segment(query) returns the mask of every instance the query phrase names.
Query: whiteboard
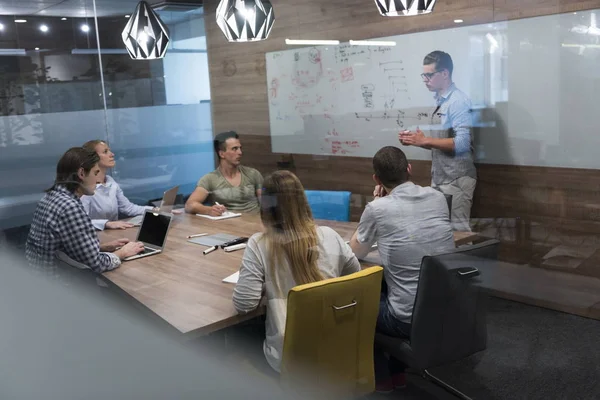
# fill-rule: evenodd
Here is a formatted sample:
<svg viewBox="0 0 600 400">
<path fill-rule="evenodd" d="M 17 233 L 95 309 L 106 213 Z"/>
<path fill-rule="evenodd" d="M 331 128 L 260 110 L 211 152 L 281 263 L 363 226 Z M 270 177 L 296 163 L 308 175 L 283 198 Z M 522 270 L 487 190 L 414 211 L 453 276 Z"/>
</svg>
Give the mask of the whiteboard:
<svg viewBox="0 0 600 400">
<path fill-rule="evenodd" d="M 279 153 L 372 157 L 379 148 L 388 145 L 400 146 L 410 159 L 430 160 L 430 151 L 400 145 L 396 137 L 400 130 L 420 128 L 425 131 L 429 128 L 429 116 L 435 107 L 435 100 L 420 78 L 424 56 L 434 50 L 443 50 L 452 56 L 454 64 L 453 79 L 457 87 L 469 96 L 473 104 L 475 155 L 479 162 L 505 164 L 589 168 L 600 168 L 600 159 L 597 155 L 600 144 L 600 131 L 593 117 L 600 112 L 600 102 L 593 102 L 600 91 L 600 30 L 596 21 L 599 10 L 584 11 L 381 38 L 377 40 L 395 41 L 397 46 L 352 46 L 348 44 L 298 48 L 266 54 L 267 78 L 272 152 Z"/>
</svg>

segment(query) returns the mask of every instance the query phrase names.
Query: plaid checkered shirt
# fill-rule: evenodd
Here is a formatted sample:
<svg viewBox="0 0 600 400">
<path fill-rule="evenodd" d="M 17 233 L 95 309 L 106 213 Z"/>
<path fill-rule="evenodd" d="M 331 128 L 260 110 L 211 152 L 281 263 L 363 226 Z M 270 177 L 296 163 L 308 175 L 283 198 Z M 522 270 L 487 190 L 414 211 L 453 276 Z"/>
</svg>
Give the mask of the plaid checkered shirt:
<svg viewBox="0 0 600 400">
<path fill-rule="evenodd" d="M 94 227 L 79 198 L 62 186 L 57 186 L 46 194 L 38 204 L 35 212 L 26 244 L 26 257 L 30 265 L 37 267 L 46 267 L 53 268 L 55 264 L 55 253 L 60 250 L 76 261 L 84 264 L 99 273 L 114 269 L 121 264 L 119 257 L 111 253 L 101 252 L 99 241 Z"/>
</svg>

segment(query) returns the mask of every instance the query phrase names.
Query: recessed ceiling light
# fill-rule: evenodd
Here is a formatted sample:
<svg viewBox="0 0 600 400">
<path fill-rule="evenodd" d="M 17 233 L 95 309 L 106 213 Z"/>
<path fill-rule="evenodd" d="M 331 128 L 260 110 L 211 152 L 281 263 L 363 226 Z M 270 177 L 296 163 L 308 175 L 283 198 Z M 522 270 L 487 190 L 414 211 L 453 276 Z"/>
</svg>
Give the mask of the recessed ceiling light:
<svg viewBox="0 0 600 400">
<path fill-rule="evenodd" d="M 66 21 L 67 19 L 68 18 L 64 17 L 60 19 L 63 21 Z"/>
<path fill-rule="evenodd" d="M 465 22 L 461 19 L 455 19 L 454 22 L 455 23 L 459 24 L 457 23 L 462 23 Z"/>
<path fill-rule="evenodd" d="M 89 25 L 85 24 L 81 25 L 81 30 L 86 33 L 90 31 L 90 29 Z"/>
<path fill-rule="evenodd" d="M 39 47 L 35 47 L 35 50 L 38 51 L 39 49 Z"/>
<path fill-rule="evenodd" d="M 15 19 L 14 22 L 17 23 L 25 23 L 28 21 L 25 19 Z"/>
<path fill-rule="evenodd" d="M 130 18 L 130 15 L 125 15 L 125 18 Z"/>
<path fill-rule="evenodd" d="M 0 31 L 3 31 L 4 29 L 4 24 L 1 24 L 0 22 Z"/>
<path fill-rule="evenodd" d="M 39 28 L 41 32 L 48 32 L 49 28 L 47 25 L 44 24 L 39 27 Z"/>
</svg>

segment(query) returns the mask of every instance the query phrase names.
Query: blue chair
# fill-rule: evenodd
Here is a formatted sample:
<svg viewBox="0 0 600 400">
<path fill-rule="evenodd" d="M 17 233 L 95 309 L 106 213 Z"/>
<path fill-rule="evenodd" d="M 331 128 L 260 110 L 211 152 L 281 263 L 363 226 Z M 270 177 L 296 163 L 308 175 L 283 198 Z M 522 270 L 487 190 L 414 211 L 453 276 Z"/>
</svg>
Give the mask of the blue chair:
<svg viewBox="0 0 600 400">
<path fill-rule="evenodd" d="M 345 191 L 329 191 L 305 190 L 306 195 L 314 217 L 316 219 L 320 219 L 340 221 L 350 221 L 350 202 L 351 192 Z"/>
</svg>

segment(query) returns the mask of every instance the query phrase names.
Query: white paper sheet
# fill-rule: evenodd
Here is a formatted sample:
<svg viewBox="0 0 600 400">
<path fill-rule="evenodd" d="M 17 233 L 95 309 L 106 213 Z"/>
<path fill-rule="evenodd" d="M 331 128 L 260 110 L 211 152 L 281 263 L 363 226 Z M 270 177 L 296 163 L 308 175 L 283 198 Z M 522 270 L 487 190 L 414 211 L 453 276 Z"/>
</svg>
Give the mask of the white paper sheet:
<svg viewBox="0 0 600 400">
<path fill-rule="evenodd" d="M 239 278 L 239 271 L 238 271 L 222 280 L 224 281 L 222 282 L 231 283 L 237 283 L 237 282 Z"/>
</svg>

